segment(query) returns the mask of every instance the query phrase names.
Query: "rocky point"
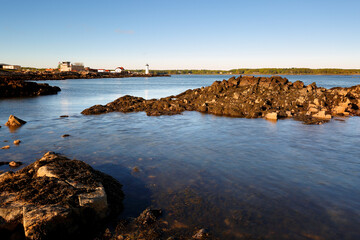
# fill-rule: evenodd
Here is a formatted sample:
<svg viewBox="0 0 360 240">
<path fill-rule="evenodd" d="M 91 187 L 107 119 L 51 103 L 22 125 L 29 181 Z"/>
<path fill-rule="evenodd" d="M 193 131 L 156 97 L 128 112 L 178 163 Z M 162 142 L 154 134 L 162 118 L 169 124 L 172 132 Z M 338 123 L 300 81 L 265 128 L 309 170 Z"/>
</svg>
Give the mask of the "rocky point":
<svg viewBox="0 0 360 240">
<path fill-rule="evenodd" d="M 179 114 L 185 111 L 195 111 L 212 114 L 226 116 L 248 118 L 265 118 L 271 120 L 275 120 L 283 118 L 293 118 L 308 124 L 320 124 L 328 121 L 335 116 L 360 116 L 360 85 L 347 88 L 338 87 L 330 89 L 319 87 L 314 83 L 306 86 L 303 82 L 297 81 L 293 83 L 284 78 L 278 76 L 272 77 L 264 77 L 240 76 L 221 81 L 216 81 L 210 86 L 186 91 L 178 95 L 164 98 L 147 100 L 143 98 L 126 95 L 115 100 L 105 105 L 96 105 L 82 111 L 83 115 L 100 114 L 117 111 L 120 112 L 135 112 L 144 111 L 150 116 L 168 115 Z"/>
<path fill-rule="evenodd" d="M 0 98 L 20 97 L 24 97 L 35 96 L 44 95 L 57 94 L 57 93 L 62 90 L 58 87 L 54 86 L 50 86 L 49 84 L 43 83 L 28 82 L 23 80 L 8 80 L 0 79 Z"/>
</svg>

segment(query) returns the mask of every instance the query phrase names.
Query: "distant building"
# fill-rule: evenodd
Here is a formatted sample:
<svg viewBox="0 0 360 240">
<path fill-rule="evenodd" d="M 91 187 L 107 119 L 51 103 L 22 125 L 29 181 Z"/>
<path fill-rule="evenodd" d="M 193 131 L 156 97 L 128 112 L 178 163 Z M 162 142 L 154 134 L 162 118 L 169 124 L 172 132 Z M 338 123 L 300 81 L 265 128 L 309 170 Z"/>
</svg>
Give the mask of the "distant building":
<svg viewBox="0 0 360 240">
<path fill-rule="evenodd" d="M 78 72 L 83 71 L 85 70 L 84 65 L 83 63 L 75 63 L 71 65 L 71 71 L 76 71 Z"/>
<path fill-rule="evenodd" d="M 120 73 L 124 71 L 125 69 L 122 67 L 118 67 L 115 69 L 115 73 Z"/>
<path fill-rule="evenodd" d="M 21 66 L 19 65 L 15 65 L 1 64 L 0 66 L 2 66 L 2 69 L 15 70 L 20 70 L 21 68 Z"/>
<path fill-rule="evenodd" d="M 61 72 L 64 72 L 71 71 L 71 63 L 69 62 L 61 62 L 63 63 L 59 63 L 59 68 Z"/>
<path fill-rule="evenodd" d="M 144 66 L 146 67 L 145 70 L 145 74 L 149 74 L 149 65 L 147 64 Z"/>
<path fill-rule="evenodd" d="M 84 70 L 88 72 L 98 72 L 98 70 L 97 69 L 93 69 L 89 67 L 85 67 Z"/>
<path fill-rule="evenodd" d="M 101 73 L 105 72 L 105 69 L 98 69 L 98 72 Z"/>
<path fill-rule="evenodd" d="M 59 67 L 61 72 L 74 71 L 84 71 L 85 69 L 83 63 L 77 63 L 71 64 L 71 62 L 61 62 L 60 64 L 59 62 Z"/>
</svg>

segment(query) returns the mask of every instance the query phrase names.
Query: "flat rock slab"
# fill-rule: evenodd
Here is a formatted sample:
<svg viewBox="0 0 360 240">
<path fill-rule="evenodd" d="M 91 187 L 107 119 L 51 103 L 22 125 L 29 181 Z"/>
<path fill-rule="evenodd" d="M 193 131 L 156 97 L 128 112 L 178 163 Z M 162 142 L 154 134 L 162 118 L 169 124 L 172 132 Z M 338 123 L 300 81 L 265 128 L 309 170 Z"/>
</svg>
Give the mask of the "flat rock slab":
<svg viewBox="0 0 360 240">
<path fill-rule="evenodd" d="M 110 176 L 95 170 L 87 164 L 81 161 L 73 160 L 52 152 L 48 152 L 39 160 L 21 170 L 15 173 L 9 172 L 0 175 L 0 232 L 10 237 L 14 230 L 22 226 L 25 237 L 29 239 L 64 239 L 68 237 L 80 236 L 84 236 L 84 231 L 88 231 L 94 226 L 113 214 L 118 214 L 122 209 L 122 201 L 124 196 L 121 189 L 122 185 Z"/>
</svg>

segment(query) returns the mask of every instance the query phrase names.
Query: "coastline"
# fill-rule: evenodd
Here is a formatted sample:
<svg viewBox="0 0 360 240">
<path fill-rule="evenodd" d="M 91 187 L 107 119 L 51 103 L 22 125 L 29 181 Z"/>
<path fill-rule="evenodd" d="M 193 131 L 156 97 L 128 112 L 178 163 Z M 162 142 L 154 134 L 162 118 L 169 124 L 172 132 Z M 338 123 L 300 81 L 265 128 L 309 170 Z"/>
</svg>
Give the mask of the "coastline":
<svg viewBox="0 0 360 240">
<path fill-rule="evenodd" d="M 55 80 L 80 79 L 108 78 L 120 78 L 143 77 L 165 77 L 171 75 L 163 74 L 154 74 L 124 73 L 105 73 L 83 72 L 59 72 L 55 73 L 31 72 L 14 72 L 0 71 L 0 80 L 30 80 L 34 81 Z"/>
</svg>

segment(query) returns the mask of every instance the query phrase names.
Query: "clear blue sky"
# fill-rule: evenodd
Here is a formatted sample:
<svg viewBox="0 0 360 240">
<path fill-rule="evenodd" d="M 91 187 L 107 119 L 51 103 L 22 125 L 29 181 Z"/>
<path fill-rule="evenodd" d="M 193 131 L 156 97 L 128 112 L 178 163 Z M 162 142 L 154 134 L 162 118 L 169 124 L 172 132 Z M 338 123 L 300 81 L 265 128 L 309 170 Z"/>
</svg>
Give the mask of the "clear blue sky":
<svg viewBox="0 0 360 240">
<path fill-rule="evenodd" d="M 63 1 L 26 0 L 12 1 L 1 1 L 0 8 L 0 63 L 18 64 L 23 66 L 42 67 L 56 67 L 59 61 L 83 62 L 87 66 L 95 68 L 113 68 L 117 66 L 123 66 L 128 69 L 141 69 L 147 62 L 151 69 L 220 69 L 269 67 L 360 68 L 360 0 L 354 0 L 232 0 L 177 0 L 143 0 Z"/>
</svg>

